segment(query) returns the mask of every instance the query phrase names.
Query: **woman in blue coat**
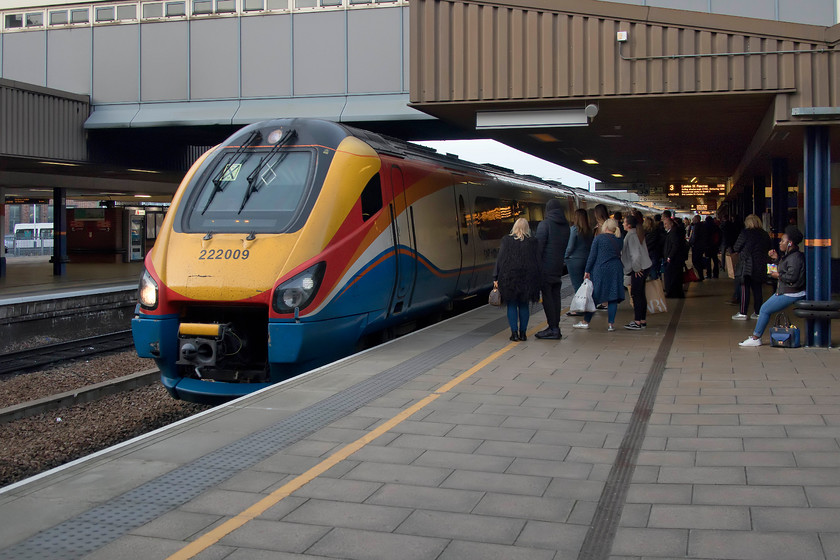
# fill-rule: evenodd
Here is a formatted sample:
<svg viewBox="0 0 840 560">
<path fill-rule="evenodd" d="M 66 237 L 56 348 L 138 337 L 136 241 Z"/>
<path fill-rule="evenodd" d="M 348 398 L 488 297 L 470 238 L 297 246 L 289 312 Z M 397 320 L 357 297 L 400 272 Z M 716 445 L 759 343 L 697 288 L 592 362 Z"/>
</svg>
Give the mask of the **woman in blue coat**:
<svg viewBox="0 0 840 560">
<path fill-rule="evenodd" d="M 624 294 L 625 290 L 623 282 L 624 269 L 621 259 L 623 244 L 618 231 L 618 223 L 613 219 L 609 219 L 602 225 L 601 232 L 593 241 L 587 262 L 584 277 L 591 280 L 593 284 L 593 301 L 608 302 L 608 331 L 615 331 L 614 324 L 618 304 L 624 300 Z M 589 324 L 594 313 L 588 311 L 584 316 L 584 320 L 577 323 L 572 327 L 580 329 L 589 329 Z"/>
</svg>

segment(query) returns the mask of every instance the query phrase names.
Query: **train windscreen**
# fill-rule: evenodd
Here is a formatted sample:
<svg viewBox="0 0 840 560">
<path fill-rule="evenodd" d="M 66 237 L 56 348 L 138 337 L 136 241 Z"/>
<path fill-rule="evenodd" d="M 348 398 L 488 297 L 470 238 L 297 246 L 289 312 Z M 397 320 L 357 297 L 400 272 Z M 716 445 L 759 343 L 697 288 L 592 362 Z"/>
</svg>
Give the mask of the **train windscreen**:
<svg viewBox="0 0 840 560">
<path fill-rule="evenodd" d="M 193 184 L 191 193 L 187 194 L 188 206 L 184 215 L 184 229 L 188 232 L 253 232 L 278 233 L 287 231 L 304 203 L 313 172 L 313 153 L 309 150 L 252 149 L 230 150 L 217 157 L 214 165 Z"/>
</svg>

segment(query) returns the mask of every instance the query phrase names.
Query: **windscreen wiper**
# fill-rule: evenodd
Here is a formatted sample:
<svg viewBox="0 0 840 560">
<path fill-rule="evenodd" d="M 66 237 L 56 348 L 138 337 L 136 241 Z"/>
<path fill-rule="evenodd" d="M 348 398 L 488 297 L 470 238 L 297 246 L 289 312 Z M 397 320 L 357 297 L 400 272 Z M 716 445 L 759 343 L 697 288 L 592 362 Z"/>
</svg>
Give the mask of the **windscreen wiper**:
<svg viewBox="0 0 840 560">
<path fill-rule="evenodd" d="M 212 180 L 214 187 L 201 213 L 203 215 L 209 207 L 217 193 L 222 192 L 226 186 L 222 186 L 222 180 L 226 174 L 232 170 L 233 166 L 244 151 L 258 141 L 261 136 L 260 130 L 254 130 L 245 142 L 242 143 L 231 158 L 229 163 L 222 166 Z"/>
<path fill-rule="evenodd" d="M 285 132 L 283 136 L 260 161 L 253 171 L 248 175 L 247 180 L 248 186 L 239 210 L 237 214 L 241 213 L 252 194 L 259 191 L 261 187 L 257 183 L 257 179 L 261 171 L 274 155 L 278 153 L 281 148 L 289 143 L 296 135 L 295 129 L 290 129 Z M 276 164 L 280 164 L 290 152 L 284 152 L 277 157 Z"/>
</svg>

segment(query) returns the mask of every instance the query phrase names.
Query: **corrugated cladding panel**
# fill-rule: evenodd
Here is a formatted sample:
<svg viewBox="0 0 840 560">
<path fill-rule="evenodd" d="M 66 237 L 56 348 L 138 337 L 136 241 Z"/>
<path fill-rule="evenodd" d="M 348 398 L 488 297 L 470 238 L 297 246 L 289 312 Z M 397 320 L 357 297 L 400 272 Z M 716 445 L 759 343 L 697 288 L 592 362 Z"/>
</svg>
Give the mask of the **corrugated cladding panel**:
<svg viewBox="0 0 840 560">
<path fill-rule="evenodd" d="M 0 154 L 66 160 L 87 160 L 87 151 L 83 124 L 89 115 L 90 105 L 88 101 L 83 101 L 81 95 L 76 98 L 66 98 L 36 89 L 16 86 L 13 82 L 0 81 L 0 133 Z"/>
<path fill-rule="evenodd" d="M 771 37 L 755 33 L 740 33 L 730 28 L 722 30 L 623 19 L 538 8 L 461 1 L 417 0 L 411 2 L 412 48 L 411 102 L 416 103 L 505 101 L 673 94 L 716 94 L 768 91 L 795 91 L 795 106 L 838 105 L 837 88 L 828 87 L 837 82 L 838 54 L 724 54 L 720 56 L 696 57 L 692 55 L 822 49 L 828 45 L 813 41 L 813 35 L 805 40 Z M 618 31 L 628 31 L 629 41 L 620 45 L 615 38 Z M 663 57 L 677 55 L 681 58 L 632 60 L 647 57 Z"/>
</svg>

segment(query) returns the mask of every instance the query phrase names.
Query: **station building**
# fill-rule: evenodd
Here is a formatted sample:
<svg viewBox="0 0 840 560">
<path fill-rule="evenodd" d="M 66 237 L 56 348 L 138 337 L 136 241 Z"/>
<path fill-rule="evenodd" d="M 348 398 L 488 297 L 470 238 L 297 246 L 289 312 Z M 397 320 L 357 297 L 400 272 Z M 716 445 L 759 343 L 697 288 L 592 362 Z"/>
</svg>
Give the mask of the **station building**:
<svg viewBox="0 0 840 560">
<path fill-rule="evenodd" d="M 598 0 L 185 0 L 134 2 L 70 2 L 45 5 L 43 0 L 4 0 L 0 8 L 0 189 L 5 203 L 50 200 L 55 208 L 56 242 L 55 274 L 61 274 L 65 264 L 107 251 L 114 260 L 140 258 L 151 247 L 160 213 L 138 204 L 168 201 L 187 167 L 205 150 L 242 125 L 279 115 L 325 118 L 409 139 L 485 137 L 494 139 L 601 180 L 597 188 L 629 190 L 662 207 L 765 217 L 775 235 L 793 220 L 805 231 L 809 267 L 814 271 L 815 299 L 827 299 L 837 290 L 840 189 L 831 153 L 838 153 L 840 4 L 834 0 L 678 0 L 609 2 Z M 105 221 L 114 231 L 107 249 L 67 245 L 72 232 Z M 81 220 L 65 211 L 67 199 L 102 202 L 102 211 L 81 211 Z M 132 227 L 143 232 L 140 250 L 130 248 Z M 3 232 L 12 212 L 4 209 Z"/>
</svg>

